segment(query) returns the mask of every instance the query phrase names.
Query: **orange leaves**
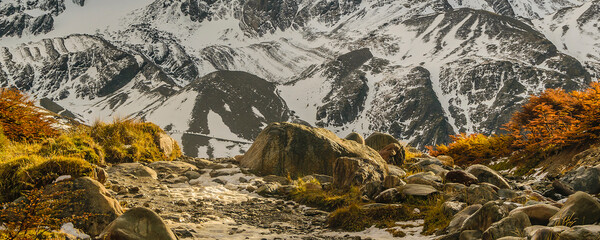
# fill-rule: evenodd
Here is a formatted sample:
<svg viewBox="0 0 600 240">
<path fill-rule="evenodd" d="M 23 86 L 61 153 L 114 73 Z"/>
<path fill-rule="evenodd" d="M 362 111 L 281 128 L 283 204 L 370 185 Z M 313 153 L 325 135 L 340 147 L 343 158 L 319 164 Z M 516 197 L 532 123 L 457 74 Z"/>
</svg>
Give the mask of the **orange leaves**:
<svg viewBox="0 0 600 240">
<path fill-rule="evenodd" d="M 50 126 L 56 121 L 34 106 L 33 101 L 17 90 L 11 89 L 0 89 L 0 125 L 3 129 L 5 134 L 8 139 L 18 141 L 37 141 L 49 137 L 57 136 L 57 131 Z"/>
<path fill-rule="evenodd" d="M 498 157 L 519 156 L 531 156 L 535 155 L 543 157 L 570 146 L 594 143 L 600 141 L 600 83 L 595 82 L 590 84 L 590 88 L 583 91 L 575 91 L 568 93 L 561 89 L 548 89 L 538 96 L 532 96 L 519 112 L 514 113 L 510 122 L 505 125 L 505 130 L 509 133 L 502 135 L 485 136 L 480 134 L 467 135 L 463 134 L 452 136 L 453 142 L 448 145 L 440 145 L 435 148 L 429 147 L 431 155 L 450 155 L 460 164 L 471 164 Z"/>
</svg>

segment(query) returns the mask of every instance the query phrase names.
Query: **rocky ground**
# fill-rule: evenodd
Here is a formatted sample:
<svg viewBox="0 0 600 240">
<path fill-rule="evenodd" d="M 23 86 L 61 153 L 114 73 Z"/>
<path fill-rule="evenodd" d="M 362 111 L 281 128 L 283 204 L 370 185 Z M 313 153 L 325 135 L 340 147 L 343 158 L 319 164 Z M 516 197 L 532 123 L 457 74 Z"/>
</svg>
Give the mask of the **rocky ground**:
<svg viewBox="0 0 600 240">
<path fill-rule="evenodd" d="M 293 201 L 288 201 L 278 198 L 260 196 L 257 192 L 263 193 L 268 190 L 264 187 L 266 183 L 287 180 L 275 177 L 258 177 L 244 171 L 228 160 L 213 162 L 207 160 L 189 158 L 184 161 L 158 162 L 145 166 L 139 163 L 128 163 L 115 165 L 107 169 L 109 178 L 106 185 L 113 196 L 128 207 L 147 207 L 157 212 L 160 216 L 180 239 L 389 239 L 394 237 L 383 229 L 371 228 L 358 233 L 338 232 L 327 229 L 326 224 L 327 212 L 301 205 Z M 423 222 L 404 223 L 409 226 L 405 231 L 410 239 L 430 239 L 420 234 Z"/>
</svg>

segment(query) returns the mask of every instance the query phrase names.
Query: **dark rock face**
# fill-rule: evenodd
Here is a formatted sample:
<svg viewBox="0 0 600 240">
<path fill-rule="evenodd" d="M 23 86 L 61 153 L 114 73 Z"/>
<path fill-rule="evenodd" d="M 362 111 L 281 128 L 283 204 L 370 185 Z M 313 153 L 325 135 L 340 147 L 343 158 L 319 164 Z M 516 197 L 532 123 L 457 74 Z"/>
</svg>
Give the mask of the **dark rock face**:
<svg viewBox="0 0 600 240">
<path fill-rule="evenodd" d="M 325 104 L 317 108 L 317 126 L 323 127 L 330 126 L 341 126 L 356 119 L 362 110 L 363 110 L 368 91 L 367 80 L 364 73 L 359 68 L 373 57 L 372 53 L 367 49 L 361 49 L 340 56 L 335 60 L 325 65 L 325 75 L 328 80 L 332 82 L 332 86 L 331 91 L 327 94 L 323 100 Z"/>
<path fill-rule="evenodd" d="M 201 1 L 195 0 L 183 0 L 180 8 L 182 13 L 189 16 L 191 20 L 197 22 L 201 22 L 205 20 L 205 19 L 210 20 L 212 15 L 210 11 L 209 10 L 210 4 L 213 2 L 209 0 L 207 1 L 199 0 Z"/>
<path fill-rule="evenodd" d="M 293 16 L 295 16 L 298 10 L 298 3 L 294 0 L 249 0 L 244 4 L 242 15 L 242 27 L 257 33 L 257 34 L 262 35 L 266 33 L 272 33 L 278 30 L 284 30 L 290 27 L 294 21 Z"/>
<path fill-rule="evenodd" d="M 243 72 L 225 71 L 219 71 L 201 78 L 193 82 L 181 91 L 193 90 L 198 93 L 193 112 L 193 119 L 190 123 L 189 131 L 207 134 L 218 129 L 208 129 L 208 117 L 209 111 L 215 112 L 222 117 L 224 123 L 229 127 L 232 132 L 245 139 L 255 139 L 261 131 L 261 127 L 272 122 L 284 121 L 288 119 L 289 115 L 286 104 L 275 91 L 275 85 L 264 80 L 254 75 Z M 225 108 L 226 103 L 229 109 Z"/>
</svg>

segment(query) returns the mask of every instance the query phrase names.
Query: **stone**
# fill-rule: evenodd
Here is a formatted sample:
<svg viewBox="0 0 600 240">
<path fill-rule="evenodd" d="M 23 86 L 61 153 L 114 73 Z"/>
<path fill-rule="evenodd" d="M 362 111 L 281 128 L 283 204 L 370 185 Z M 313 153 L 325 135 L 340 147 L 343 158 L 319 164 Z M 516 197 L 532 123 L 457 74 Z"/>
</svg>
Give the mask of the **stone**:
<svg viewBox="0 0 600 240">
<path fill-rule="evenodd" d="M 593 167 L 581 167 L 576 170 L 569 173 L 564 176 L 561 180 L 568 183 L 575 191 L 581 191 L 586 192 L 591 194 L 595 194 L 600 193 L 600 165 Z"/>
<path fill-rule="evenodd" d="M 286 185 L 290 183 L 288 179 L 288 178 L 280 176 L 272 175 L 267 175 L 269 176 L 264 176 L 263 179 L 264 181 L 269 183 L 270 182 L 278 183 L 282 185 Z"/>
<path fill-rule="evenodd" d="M 168 228 L 163 220 L 153 211 L 147 208 L 141 207 L 132 208 L 116 219 L 103 231 L 99 238 L 105 240 L 144 240 L 148 239 L 161 240 L 176 240 L 177 238 L 172 231 Z"/>
<path fill-rule="evenodd" d="M 379 168 L 387 169 L 385 166 L 385 162 L 381 157 L 378 152 L 369 147 L 350 140 L 341 139 L 330 131 L 322 128 L 314 128 L 298 124 L 281 122 L 283 123 L 270 123 L 258 136 L 250 148 L 240 160 L 240 165 L 251 170 L 259 175 L 275 175 L 287 177 L 288 175 L 293 178 L 314 174 L 321 174 L 333 176 L 334 168 L 334 162 L 341 157 L 349 157 L 357 159 L 369 159 L 365 162 L 373 163 Z"/>
<path fill-rule="evenodd" d="M 500 174 L 486 166 L 485 166 L 477 164 L 469 167 L 468 167 L 466 171 L 471 174 L 475 176 L 479 181 L 480 182 L 485 182 L 490 183 L 498 187 L 498 188 L 513 189 L 510 185 Z"/>
<path fill-rule="evenodd" d="M 426 172 L 428 172 L 426 171 L 432 172 L 436 175 L 442 178 L 446 177 L 444 176 L 449 172 L 441 166 L 436 164 L 430 164 L 425 166 L 421 169 Z"/>
<path fill-rule="evenodd" d="M 278 191 L 280 187 L 281 189 L 282 185 L 276 182 L 268 182 L 259 187 L 256 191 L 257 194 L 262 195 L 275 195 L 279 192 Z"/>
<path fill-rule="evenodd" d="M 399 191 L 404 198 L 409 197 L 418 197 L 425 198 L 432 195 L 440 193 L 437 190 L 431 186 L 427 185 L 417 184 L 407 184 L 403 186 L 398 188 Z"/>
<path fill-rule="evenodd" d="M 157 174 L 154 170 L 139 163 L 123 163 L 115 165 L 114 165 L 107 169 L 109 173 L 114 173 L 119 172 L 123 174 L 124 175 L 131 174 L 132 176 L 139 177 L 158 179 L 158 175 Z"/>
<path fill-rule="evenodd" d="M 442 204 L 442 208 L 444 212 L 448 215 L 453 216 L 467 207 L 467 204 L 463 202 L 453 201 L 447 201 Z"/>
<path fill-rule="evenodd" d="M 553 181 L 552 186 L 555 192 L 565 196 L 569 196 L 575 193 L 575 192 L 572 187 L 569 186 L 563 182 L 559 179 L 555 179 L 557 180 Z"/>
<path fill-rule="evenodd" d="M 436 175 L 432 172 L 422 172 L 410 176 L 406 178 L 405 179 L 407 183 L 418 184 L 420 184 L 432 186 L 437 188 L 441 188 L 441 184 L 442 180 L 439 176 Z"/>
<path fill-rule="evenodd" d="M 586 239 L 595 240 L 600 239 L 600 225 L 581 225 L 579 226 L 574 226 L 570 229 L 564 231 L 559 235 L 558 240 L 581 240 Z"/>
<path fill-rule="evenodd" d="M 394 143 L 400 145 L 401 145 L 401 143 L 391 135 L 379 132 L 375 132 L 365 139 L 365 144 L 370 147 L 377 151 L 381 150 L 387 146 Z"/>
<path fill-rule="evenodd" d="M 558 239 L 559 234 L 564 231 L 570 229 L 570 227 L 562 226 L 549 227 L 545 226 L 535 225 L 534 226 L 526 227 L 524 230 L 528 239 L 535 240 L 539 240 Z"/>
<path fill-rule="evenodd" d="M 385 177 L 383 183 L 383 187 L 387 189 L 406 185 L 406 183 L 401 179 L 397 176 L 393 176 L 389 175 Z"/>
<path fill-rule="evenodd" d="M 313 179 L 317 181 L 322 184 L 327 183 L 332 183 L 333 181 L 333 177 L 327 175 L 317 174 L 312 174 L 314 175 L 309 175 L 302 178 L 303 181 L 306 182 L 313 181 Z"/>
<path fill-rule="evenodd" d="M 461 229 L 464 222 L 464 221 L 477 211 L 483 206 L 479 204 L 475 204 L 467 207 L 460 211 L 456 214 L 454 216 L 450 222 L 447 228 L 448 232 L 453 233 L 453 232 L 457 232 Z"/>
<path fill-rule="evenodd" d="M 508 215 L 508 211 L 507 207 L 500 202 L 491 201 L 486 203 L 472 215 L 467 218 L 464 222 L 462 226 L 462 230 L 475 230 L 484 231 L 488 229 L 492 224 L 502 219 Z"/>
<path fill-rule="evenodd" d="M 570 196 L 563 206 L 555 215 L 550 218 L 549 226 L 553 226 L 560 225 L 566 220 L 573 221 L 575 225 L 579 225 L 592 224 L 596 223 L 600 218 L 600 204 L 595 198 L 584 192 L 579 191 L 574 194 Z"/>
<path fill-rule="evenodd" d="M 370 199 L 372 199 L 384 190 L 383 183 L 379 181 L 373 181 L 366 184 L 360 188 L 361 193 L 363 196 L 367 196 Z"/>
<path fill-rule="evenodd" d="M 445 176 L 445 180 L 446 182 L 455 183 L 460 183 L 466 186 L 470 186 L 471 184 L 475 184 L 479 183 L 479 180 L 473 175 L 465 171 L 461 170 L 454 170 L 447 172 Z"/>
<path fill-rule="evenodd" d="M 158 172 L 165 173 L 184 174 L 185 172 L 192 171 L 198 171 L 198 168 L 196 166 L 189 163 L 184 162 L 180 161 L 159 161 L 151 163 L 147 166 Z"/>
<path fill-rule="evenodd" d="M 169 159 L 175 154 L 180 151 L 179 148 L 178 143 L 171 137 L 165 133 L 160 132 L 156 135 L 156 139 L 159 144 L 159 147 L 163 154 Z"/>
<path fill-rule="evenodd" d="M 466 231 L 462 231 L 459 237 L 459 240 L 477 240 L 481 239 L 482 236 L 482 232 L 478 230 L 464 230 Z"/>
<path fill-rule="evenodd" d="M 551 205 L 547 204 L 535 204 L 537 205 L 523 206 L 511 211 L 511 214 L 515 212 L 522 212 L 526 214 L 529 218 L 531 224 L 536 225 L 548 225 L 549 219 L 557 213 L 560 209 Z"/>
<path fill-rule="evenodd" d="M 362 135 L 358 134 L 360 133 L 353 132 L 349 134 L 343 139 L 351 140 L 363 145 L 365 144 L 365 140 Z"/>
<path fill-rule="evenodd" d="M 68 196 L 68 202 L 73 206 L 67 209 L 63 209 L 59 215 L 62 217 L 79 216 L 90 214 L 91 216 L 87 219 L 78 221 L 74 223 L 77 228 L 82 230 L 87 234 L 93 237 L 97 236 L 115 219 L 123 213 L 121 206 L 118 201 L 111 196 L 106 188 L 100 183 L 88 177 L 83 177 L 59 182 L 55 184 L 47 186 L 44 190 L 44 194 L 51 195 L 57 193 L 74 193 L 74 196 Z M 63 194 L 59 197 L 63 198 Z"/>
<path fill-rule="evenodd" d="M 475 204 L 484 204 L 490 201 L 499 199 L 497 192 L 491 187 L 486 185 L 471 185 L 462 191 L 458 198 L 470 205 Z"/>
<path fill-rule="evenodd" d="M 400 199 L 400 191 L 396 188 L 391 188 L 384 191 L 379 194 L 374 198 L 375 202 L 380 203 L 391 203 L 398 202 Z"/>
<path fill-rule="evenodd" d="M 405 151 L 403 147 L 399 144 L 395 143 L 391 143 L 382 149 L 378 151 L 381 156 L 388 164 L 393 165 L 400 166 L 404 165 L 405 159 Z"/>
<path fill-rule="evenodd" d="M 99 182 L 103 184 L 108 180 L 108 173 L 103 168 L 97 167 L 94 170 L 95 179 Z"/>
<path fill-rule="evenodd" d="M 505 199 L 513 199 L 524 195 L 524 193 L 518 194 L 520 193 L 514 190 L 508 189 L 500 189 L 497 191 L 499 197 Z"/>
<path fill-rule="evenodd" d="M 361 186 L 373 181 L 383 181 L 387 173 L 386 165 L 367 158 L 358 158 L 342 157 L 335 160 L 333 166 L 333 185 L 341 189 L 353 186 Z"/>
<path fill-rule="evenodd" d="M 482 239 L 485 240 L 491 240 L 498 239 L 504 237 L 510 236 L 517 237 L 524 234 L 524 228 L 531 226 L 528 215 L 523 212 L 517 211 L 504 218 L 499 221 L 492 224 L 488 229 L 483 232 Z"/>
<path fill-rule="evenodd" d="M 188 178 L 190 180 L 196 179 L 201 177 L 201 174 L 199 172 L 195 171 L 188 171 L 184 173 L 184 176 Z"/>
<path fill-rule="evenodd" d="M 392 165 L 388 165 L 388 175 L 395 176 L 402 178 L 406 177 L 407 173 L 401 168 L 398 166 Z"/>
<path fill-rule="evenodd" d="M 451 167 L 455 166 L 454 165 L 454 159 L 452 157 L 445 155 L 442 155 L 435 157 L 440 160 L 444 166 Z"/>
</svg>

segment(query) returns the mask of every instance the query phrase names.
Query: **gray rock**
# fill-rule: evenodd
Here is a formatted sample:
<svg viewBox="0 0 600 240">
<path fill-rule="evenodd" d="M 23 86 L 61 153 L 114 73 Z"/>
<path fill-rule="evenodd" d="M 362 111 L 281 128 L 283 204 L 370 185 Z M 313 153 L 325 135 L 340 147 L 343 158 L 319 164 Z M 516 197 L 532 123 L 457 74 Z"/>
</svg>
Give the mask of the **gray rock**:
<svg viewBox="0 0 600 240">
<path fill-rule="evenodd" d="M 464 230 L 466 231 L 462 231 L 459 237 L 459 240 L 477 240 L 481 239 L 482 236 L 482 232 L 478 230 Z"/>
<path fill-rule="evenodd" d="M 448 215 L 453 216 L 455 215 L 467 207 L 467 204 L 462 202 L 454 201 L 447 201 L 443 203 L 442 208 L 444 212 Z"/>
<path fill-rule="evenodd" d="M 473 175 L 465 171 L 461 170 L 452 170 L 454 171 L 449 171 L 445 176 L 445 181 L 448 183 L 458 183 L 462 184 L 466 186 L 470 186 L 471 184 L 475 184 L 479 183 L 479 180 Z"/>
<path fill-rule="evenodd" d="M 593 240 L 600 239 L 600 225 L 581 225 L 579 226 L 575 226 L 570 229 L 563 231 L 559 236 L 558 240 L 579 240 L 588 239 Z"/>
<path fill-rule="evenodd" d="M 158 215 L 150 209 L 138 207 L 129 210 L 112 222 L 102 233 L 99 238 L 106 240 L 144 240 L 148 239 L 163 240 L 176 240 L 177 238 Z"/>
<path fill-rule="evenodd" d="M 583 191 L 591 194 L 595 194 L 600 193 L 600 165 L 593 167 L 581 167 L 576 170 L 569 173 L 564 176 L 561 180 L 569 184 L 576 191 Z"/>
<path fill-rule="evenodd" d="M 582 192 L 577 192 L 570 196 L 563 206 L 555 215 L 550 218 L 549 226 L 563 225 L 567 221 L 572 221 L 576 225 L 595 224 L 600 218 L 600 203 L 593 197 L 586 193 Z"/>
<path fill-rule="evenodd" d="M 374 199 L 374 197 L 375 197 L 384 190 L 383 183 L 380 181 L 373 181 L 363 185 L 360 189 L 360 190 L 363 196 L 367 196 L 370 199 Z"/>
<path fill-rule="evenodd" d="M 400 191 L 396 188 L 391 188 L 384 191 L 377 195 L 374 199 L 377 203 L 391 203 L 398 202 L 400 199 Z"/>
<path fill-rule="evenodd" d="M 482 239 L 485 240 L 491 240 L 509 236 L 520 237 L 525 235 L 524 228 L 531 226 L 529 218 L 525 213 L 521 212 L 515 212 L 497 222 L 492 224 L 483 234 Z"/>
<path fill-rule="evenodd" d="M 393 165 L 388 165 L 388 175 L 395 176 L 396 176 L 400 178 L 404 178 L 407 174 L 403 169 L 397 166 Z"/>
<path fill-rule="evenodd" d="M 383 187 L 387 189 L 388 188 L 392 188 L 405 185 L 407 184 L 403 181 L 397 176 L 387 175 L 389 176 L 386 176 L 383 182 Z"/>
<path fill-rule="evenodd" d="M 436 189 L 431 186 L 427 185 L 417 184 L 407 184 L 403 186 L 398 188 L 399 192 L 401 193 L 403 197 L 426 197 L 439 193 Z"/>
<path fill-rule="evenodd" d="M 405 179 L 407 183 L 412 184 L 420 184 L 432 186 L 437 188 L 441 188 L 441 184 L 442 180 L 439 176 L 436 175 L 432 172 L 422 172 L 410 176 L 406 178 Z"/>
<path fill-rule="evenodd" d="M 388 134 L 379 132 L 375 132 L 365 139 L 365 144 L 370 147 L 378 151 L 382 150 L 382 149 L 390 144 L 396 143 L 395 144 L 399 144 L 401 143 L 392 136 Z"/>
<path fill-rule="evenodd" d="M 511 214 L 518 212 L 523 212 L 529 217 L 531 224 L 536 225 L 548 225 L 549 219 L 557 213 L 560 209 L 551 205 L 547 204 L 537 204 L 528 206 L 520 207 L 511 211 Z"/>
<path fill-rule="evenodd" d="M 168 173 L 183 174 L 188 171 L 198 171 L 197 167 L 191 164 L 185 162 L 177 161 L 158 161 L 156 162 L 151 163 L 147 166 L 158 172 L 163 173 Z"/>
<path fill-rule="evenodd" d="M 353 132 L 349 134 L 343 139 L 350 140 L 351 140 L 363 145 L 365 144 L 365 140 L 362 135 L 358 134 L 360 133 Z"/>
<path fill-rule="evenodd" d="M 455 215 L 454 216 L 450 222 L 447 228 L 448 232 L 452 233 L 454 232 L 458 232 L 461 228 L 465 220 L 468 218 L 483 206 L 479 204 L 475 204 L 467 207 L 459 212 Z"/>
<path fill-rule="evenodd" d="M 158 179 L 158 175 L 157 174 L 154 170 L 139 163 L 122 163 L 109 167 L 107 170 L 110 174 L 118 172 L 124 175 L 130 174 L 137 177 L 145 177 L 154 179 Z"/>
<path fill-rule="evenodd" d="M 201 175 L 199 172 L 195 171 L 188 171 L 183 174 L 190 180 L 196 179 L 202 176 Z"/>
<path fill-rule="evenodd" d="M 471 174 L 475 176 L 481 182 L 485 182 L 490 183 L 498 187 L 498 188 L 513 189 L 510 185 L 500 174 L 493 170 L 488 167 L 481 165 L 478 164 L 468 167 L 466 171 Z"/>
<path fill-rule="evenodd" d="M 489 186 L 485 185 L 472 185 L 466 188 L 465 188 L 463 192 L 458 197 L 469 204 L 469 205 L 474 204 L 484 204 L 490 201 L 499 199 L 498 195 L 494 189 Z"/>
<path fill-rule="evenodd" d="M 361 186 L 373 181 L 383 181 L 385 176 L 387 175 L 387 169 L 385 165 L 380 164 L 372 159 L 342 157 L 335 160 L 333 166 L 333 185 L 339 188 L 348 188 L 352 186 Z"/>
<path fill-rule="evenodd" d="M 282 185 L 276 182 L 268 182 L 270 183 L 266 183 L 258 188 L 256 191 L 259 195 L 276 195 L 278 192 L 279 188 L 283 187 L 282 186 Z"/>
<path fill-rule="evenodd" d="M 488 229 L 492 224 L 502 219 L 508 215 L 508 211 L 507 207 L 503 203 L 499 202 L 492 201 L 485 204 L 472 215 L 465 220 L 462 226 L 462 230 L 475 230 L 484 231 Z"/>
</svg>

